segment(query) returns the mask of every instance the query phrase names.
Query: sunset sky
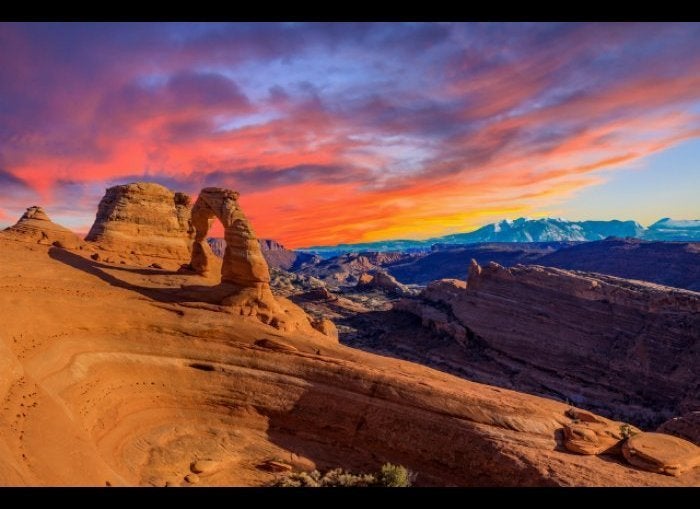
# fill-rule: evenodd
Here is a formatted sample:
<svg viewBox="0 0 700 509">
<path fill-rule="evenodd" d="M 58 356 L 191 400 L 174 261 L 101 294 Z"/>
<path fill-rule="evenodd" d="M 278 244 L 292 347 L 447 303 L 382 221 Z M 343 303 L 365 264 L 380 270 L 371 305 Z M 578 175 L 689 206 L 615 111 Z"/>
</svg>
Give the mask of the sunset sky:
<svg viewBox="0 0 700 509">
<path fill-rule="evenodd" d="M 663 217 L 700 219 L 700 24 L 361 23 L 125 24 L 30 24 L 0 23 L 0 226 L 12 224 L 29 205 L 42 204 L 54 220 L 84 234 L 89 229 L 106 186 L 137 181 L 154 181 L 194 195 L 204 186 L 221 186 L 240 190 L 242 206 L 260 237 L 276 239 L 291 247 L 402 238 L 425 238 L 472 229 L 502 218 L 553 216 L 575 219 L 634 219 L 646 225 Z"/>
</svg>

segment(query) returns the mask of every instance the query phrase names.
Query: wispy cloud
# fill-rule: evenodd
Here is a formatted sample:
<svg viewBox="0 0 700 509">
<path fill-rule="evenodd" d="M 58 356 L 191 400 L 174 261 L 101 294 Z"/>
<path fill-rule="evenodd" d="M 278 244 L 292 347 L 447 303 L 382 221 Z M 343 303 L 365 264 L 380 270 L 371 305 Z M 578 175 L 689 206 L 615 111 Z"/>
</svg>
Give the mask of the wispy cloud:
<svg viewBox="0 0 700 509">
<path fill-rule="evenodd" d="M 270 24 L 0 24 L 0 212 L 12 217 L 36 200 L 81 224 L 91 222 L 100 195 L 109 184 L 146 179 L 195 194 L 204 185 L 237 187 L 259 234 L 277 238 L 291 246 L 375 239 L 391 236 L 426 237 L 470 227 L 505 214 L 526 214 L 539 206 L 560 202 L 583 188 L 602 182 L 597 172 L 614 170 L 700 134 L 700 24 L 430 24 L 424 23 Z"/>
</svg>

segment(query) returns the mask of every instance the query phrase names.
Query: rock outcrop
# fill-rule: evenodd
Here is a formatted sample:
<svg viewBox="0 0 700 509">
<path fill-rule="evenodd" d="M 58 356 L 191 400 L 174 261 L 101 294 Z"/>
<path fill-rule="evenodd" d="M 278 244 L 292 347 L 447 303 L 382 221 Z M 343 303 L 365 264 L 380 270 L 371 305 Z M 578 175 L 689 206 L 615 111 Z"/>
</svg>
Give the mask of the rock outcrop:
<svg viewBox="0 0 700 509">
<path fill-rule="evenodd" d="M 377 269 L 371 273 L 364 273 L 359 276 L 355 289 L 360 291 L 373 290 L 379 290 L 390 296 L 401 297 L 416 295 L 420 292 L 416 291 L 399 282 L 392 276 L 384 270 Z"/>
<path fill-rule="evenodd" d="M 319 262 L 321 258 L 315 255 L 288 249 L 281 244 L 274 240 L 266 239 L 259 239 L 260 246 L 262 253 L 270 268 L 281 269 L 285 271 L 294 271 L 307 264 L 311 264 Z M 226 242 L 224 238 L 213 238 L 209 237 L 207 241 L 213 253 L 220 258 L 224 257 L 226 246 Z"/>
<path fill-rule="evenodd" d="M 41 244 L 50 245 L 55 244 L 61 247 L 72 249 L 78 248 L 83 242 L 75 233 L 64 227 L 53 222 L 42 208 L 38 206 L 33 206 L 28 208 L 15 225 L 7 228 L 2 232 L 5 237 L 16 240 Z"/>
<path fill-rule="evenodd" d="M 679 476 L 685 472 L 693 469 L 700 464 L 700 448 L 689 442 L 677 437 L 665 434 L 648 432 L 635 434 L 625 441 L 622 447 L 622 453 L 628 462 L 635 466 L 652 472 L 675 476 Z"/>
<path fill-rule="evenodd" d="M 350 253 L 323 260 L 313 257 L 294 270 L 301 274 L 315 277 L 325 282 L 330 287 L 352 287 L 357 283 L 360 276 L 365 273 L 372 273 L 376 271 L 384 271 L 383 267 L 387 267 L 414 258 L 413 254 L 370 252 Z"/>
<path fill-rule="evenodd" d="M 391 274 L 404 284 L 427 284 L 433 280 L 464 277 L 464 268 L 471 259 L 495 261 L 503 266 L 510 267 L 520 264 L 534 264 L 572 270 L 602 273 L 628 279 L 633 279 L 700 292 L 700 242 L 652 242 L 635 239 L 610 238 L 605 240 L 589 242 L 558 242 L 536 243 L 529 242 L 507 243 L 485 243 L 466 245 L 433 245 L 431 252 L 386 267 Z"/>
<path fill-rule="evenodd" d="M 323 334 L 333 339 L 338 340 L 339 336 L 338 330 L 334 323 L 330 320 L 326 318 L 321 318 L 312 322 L 312 326 L 317 330 Z"/>
<path fill-rule="evenodd" d="M 285 298 L 272 295 L 270 271 L 252 227 L 238 204 L 239 193 L 228 189 L 211 187 L 202 190 L 191 211 L 191 224 L 194 230 L 194 239 L 190 266 L 196 273 L 206 276 L 212 276 L 212 268 L 220 266 L 207 241 L 207 234 L 215 218 L 220 220 L 224 228 L 226 246 L 221 266 L 221 291 L 227 293 L 220 303 L 228 307 L 235 313 L 256 318 L 264 323 L 281 330 L 319 331 L 337 340 L 337 331 L 329 326 L 314 326 L 304 310 Z"/>
<path fill-rule="evenodd" d="M 694 411 L 671 419 L 663 423 L 657 430 L 659 432 L 674 435 L 692 442 L 696 445 L 700 446 L 700 411 Z"/>
<path fill-rule="evenodd" d="M 696 368 L 700 363 L 700 294 L 693 292 L 602 275 L 535 266 L 518 266 L 508 269 L 494 263 L 481 267 L 474 263 L 470 266 L 467 286 L 446 279 L 429 285 L 418 300 L 401 301 L 395 307 L 415 314 L 434 328 L 451 334 L 458 342 L 466 342 L 480 357 L 481 366 L 495 366 L 484 376 L 489 382 L 556 397 L 616 419 L 653 427 L 686 409 L 700 407 L 699 374 Z"/>
<path fill-rule="evenodd" d="M 623 441 L 632 434 L 640 433 L 639 429 L 624 422 L 612 421 L 589 412 L 576 409 L 570 409 L 567 414 L 573 421 L 564 425 L 564 444 L 567 450 L 578 454 L 589 455 L 597 455 L 607 453 L 621 453 L 620 447 Z"/>
<path fill-rule="evenodd" d="M 218 217 L 224 228 L 226 245 L 221 272 L 221 281 L 244 287 L 269 287 L 270 277 L 268 266 L 261 252 L 259 243 L 249 223 L 238 204 L 238 192 L 221 188 L 205 188 L 201 192 L 192 209 L 191 220 L 195 235 L 192 250 L 191 264 L 196 273 L 207 274 L 210 269 L 212 253 L 206 240 L 211 225 Z"/>
<path fill-rule="evenodd" d="M 86 239 L 115 258 L 139 265 L 148 265 L 154 261 L 165 268 L 176 268 L 190 260 L 191 254 L 192 230 L 190 224 L 190 198 L 186 194 L 172 191 L 158 184 L 152 183 L 132 183 L 109 188 L 99 204 L 96 219 Z"/>
</svg>

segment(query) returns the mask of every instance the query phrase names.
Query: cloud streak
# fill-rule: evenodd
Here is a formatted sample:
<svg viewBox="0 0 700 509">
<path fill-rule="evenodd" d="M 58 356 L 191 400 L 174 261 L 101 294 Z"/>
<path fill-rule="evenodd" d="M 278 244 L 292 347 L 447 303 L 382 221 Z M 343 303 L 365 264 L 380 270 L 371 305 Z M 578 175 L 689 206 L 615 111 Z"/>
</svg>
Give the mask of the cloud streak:
<svg viewBox="0 0 700 509">
<path fill-rule="evenodd" d="M 526 214 L 564 201 L 581 189 L 603 182 L 598 172 L 623 168 L 644 157 L 700 135 L 700 24 L 302 24 L 20 24 L 0 23 L 0 163 L 0 216 L 12 217 L 36 200 L 81 224 L 89 224 L 105 186 L 146 179 L 192 193 L 209 184 L 237 188 L 260 236 L 276 238 L 292 246 L 373 240 L 394 236 L 425 237 L 466 229 L 503 215 Z"/>
</svg>

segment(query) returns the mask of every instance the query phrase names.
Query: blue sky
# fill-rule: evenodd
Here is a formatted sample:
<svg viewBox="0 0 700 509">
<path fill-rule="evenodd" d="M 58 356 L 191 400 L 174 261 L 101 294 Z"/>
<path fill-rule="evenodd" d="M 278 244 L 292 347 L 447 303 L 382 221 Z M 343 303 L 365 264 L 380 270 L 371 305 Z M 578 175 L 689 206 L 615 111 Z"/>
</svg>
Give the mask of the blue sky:
<svg viewBox="0 0 700 509">
<path fill-rule="evenodd" d="M 294 247 L 400 238 L 427 238 L 470 229 L 508 217 L 554 215 L 577 219 L 636 219 L 645 225 L 661 217 L 698 218 L 698 140 L 700 128 L 700 23 L 0 23 L 0 225 L 12 224 L 29 205 L 41 204 L 57 222 L 86 233 L 106 186 L 148 180 L 194 195 L 204 186 L 230 187 L 241 192 L 241 201 L 258 234 Z"/>
</svg>

